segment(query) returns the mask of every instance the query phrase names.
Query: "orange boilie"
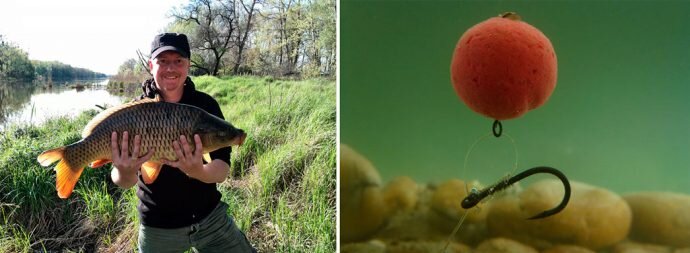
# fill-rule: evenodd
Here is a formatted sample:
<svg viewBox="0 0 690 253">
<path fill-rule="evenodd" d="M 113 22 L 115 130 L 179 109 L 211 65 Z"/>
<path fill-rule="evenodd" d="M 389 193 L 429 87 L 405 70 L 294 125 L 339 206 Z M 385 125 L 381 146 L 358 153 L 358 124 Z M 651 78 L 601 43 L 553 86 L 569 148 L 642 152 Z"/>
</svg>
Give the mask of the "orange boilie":
<svg viewBox="0 0 690 253">
<path fill-rule="evenodd" d="M 463 34 L 456 46 L 451 65 L 451 79 L 456 92 L 463 101 L 473 110 L 492 119 L 503 120 L 520 117 L 528 111 L 537 108 L 546 102 L 556 85 L 557 73 L 557 59 L 552 45 L 548 38 L 539 30 L 527 23 L 520 20 L 519 16 L 513 13 L 508 13 L 497 17 L 491 18 L 472 27 Z"/>
</svg>

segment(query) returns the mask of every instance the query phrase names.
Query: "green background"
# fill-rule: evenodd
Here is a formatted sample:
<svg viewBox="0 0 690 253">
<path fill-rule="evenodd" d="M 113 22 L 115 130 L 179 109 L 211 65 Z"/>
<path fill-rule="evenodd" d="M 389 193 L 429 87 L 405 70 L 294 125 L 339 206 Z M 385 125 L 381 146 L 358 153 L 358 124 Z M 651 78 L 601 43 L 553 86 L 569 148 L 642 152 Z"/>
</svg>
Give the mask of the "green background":
<svg viewBox="0 0 690 253">
<path fill-rule="evenodd" d="M 449 178 L 474 178 L 488 185 L 510 172 L 515 159 L 509 138 L 488 138 L 473 150 L 464 169 L 465 155 L 473 142 L 491 131 L 492 120 L 470 110 L 455 93 L 450 80 L 449 67 L 454 47 L 463 32 L 475 24 L 507 11 L 515 11 L 527 22 L 539 29 L 551 40 L 558 58 L 558 79 L 556 88 L 547 103 L 517 119 L 503 121 L 504 132 L 514 138 L 518 152 L 518 170 L 544 165 L 559 168 L 573 180 L 605 187 L 621 193 L 646 190 L 690 192 L 690 1 L 362 1 L 342 0 L 340 16 L 340 139 L 370 159 L 386 182 L 396 176 L 407 175 L 422 183 L 443 181 Z"/>
</svg>

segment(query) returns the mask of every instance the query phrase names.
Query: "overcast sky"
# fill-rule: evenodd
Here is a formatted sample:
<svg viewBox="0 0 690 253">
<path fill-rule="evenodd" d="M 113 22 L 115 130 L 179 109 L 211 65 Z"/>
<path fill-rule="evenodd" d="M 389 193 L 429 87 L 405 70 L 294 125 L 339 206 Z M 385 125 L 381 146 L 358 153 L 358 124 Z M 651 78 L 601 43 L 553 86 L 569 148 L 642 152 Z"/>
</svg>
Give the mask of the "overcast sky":
<svg viewBox="0 0 690 253">
<path fill-rule="evenodd" d="M 93 0 L 3 0 L 0 4 L 0 33 L 5 41 L 10 41 L 27 52 L 31 60 L 59 61 L 76 67 L 80 67 L 107 74 L 115 74 L 119 65 L 129 58 L 135 58 L 137 48 L 148 54 L 152 39 L 156 34 L 161 32 L 172 19 L 167 17 L 173 6 L 180 6 L 189 0 L 116 0 L 109 1 Z"/>
</svg>

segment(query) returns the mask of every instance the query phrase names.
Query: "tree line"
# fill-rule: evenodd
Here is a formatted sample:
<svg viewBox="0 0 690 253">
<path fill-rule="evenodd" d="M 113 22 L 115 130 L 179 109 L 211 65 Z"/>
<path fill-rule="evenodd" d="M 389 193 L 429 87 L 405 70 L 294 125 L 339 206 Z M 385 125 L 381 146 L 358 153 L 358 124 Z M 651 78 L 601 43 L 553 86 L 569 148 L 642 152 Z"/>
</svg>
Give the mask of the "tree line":
<svg viewBox="0 0 690 253">
<path fill-rule="evenodd" d="M 34 65 L 36 76 L 38 78 L 46 81 L 57 80 L 66 80 L 87 79 L 106 78 L 107 75 L 100 73 L 95 72 L 88 69 L 83 68 L 73 67 L 70 65 L 55 61 L 35 61 L 31 61 Z"/>
<path fill-rule="evenodd" d="M 18 79 L 31 81 L 36 80 L 42 81 L 63 80 L 103 78 L 107 76 L 101 73 L 97 73 L 87 69 L 74 67 L 57 61 L 45 61 L 29 60 L 27 53 L 17 46 L 12 43 L 5 41 L 0 34 L 0 79 Z"/>
<path fill-rule="evenodd" d="M 28 54 L 16 46 L 15 46 L 10 43 L 3 40 L 2 35 L 0 35 L 0 78 L 5 79 L 5 78 L 28 79 L 34 80 L 33 79 L 35 75 L 34 70 L 34 66 L 28 58 Z"/>
<path fill-rule="evenodd" d="M 186 34 L 190 41 L 192 66 L 190 71 L 191 75 L 227 75 L 246 74 L 280 76 L 293 76 L 305 78 L 320 76 L 334 77 L 336 68 L 336 17 L 337 9 L 335 0 L 190 0 L 187 4 L 172 9 L 170 14 L 175 20 L 165 28 L 166 32 L 177 32 Z M 140 53 L 138 61 L 145 67 L 136 67 L 137 59 L 131 59 L 121 65 L 119 74 L 141 75 L 147 71 L 144 63 L 148 57 Z"/>
</svg>

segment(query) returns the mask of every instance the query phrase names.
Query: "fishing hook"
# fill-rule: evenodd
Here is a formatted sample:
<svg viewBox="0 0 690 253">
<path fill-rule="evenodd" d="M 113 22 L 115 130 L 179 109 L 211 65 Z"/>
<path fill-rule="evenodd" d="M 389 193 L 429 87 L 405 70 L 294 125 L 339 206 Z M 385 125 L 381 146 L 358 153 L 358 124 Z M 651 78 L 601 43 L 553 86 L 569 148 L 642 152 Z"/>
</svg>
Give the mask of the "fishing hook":
<svg viewBox="0 0 690 253">
<path fill-rule="evenodd" d="M 551 167 L 541 166 L 539 167 L 535 167 L 524 171 L 510 178 L 498 182 L 491 186 L 486 188 L 481 191 L 473 191 L 469 193 L 467 197 L 463 199 L 461 205 L 464 209 L 468 209 L 474 207 L 482 200 L 498 191 L 502 190 L 515 183 L 529 176 L 540 173 L 546 173 L 554 175 L 562 181 L 565 191 L 563 199 L 559 205 L 549 210 L 544 211 L 527 219 L 538 219 L 547 217 L 558 213 L 564 209 L 569 201 L 571 193 L 570 184 L 566 176 L 560 171 Z"/>
</svg>

